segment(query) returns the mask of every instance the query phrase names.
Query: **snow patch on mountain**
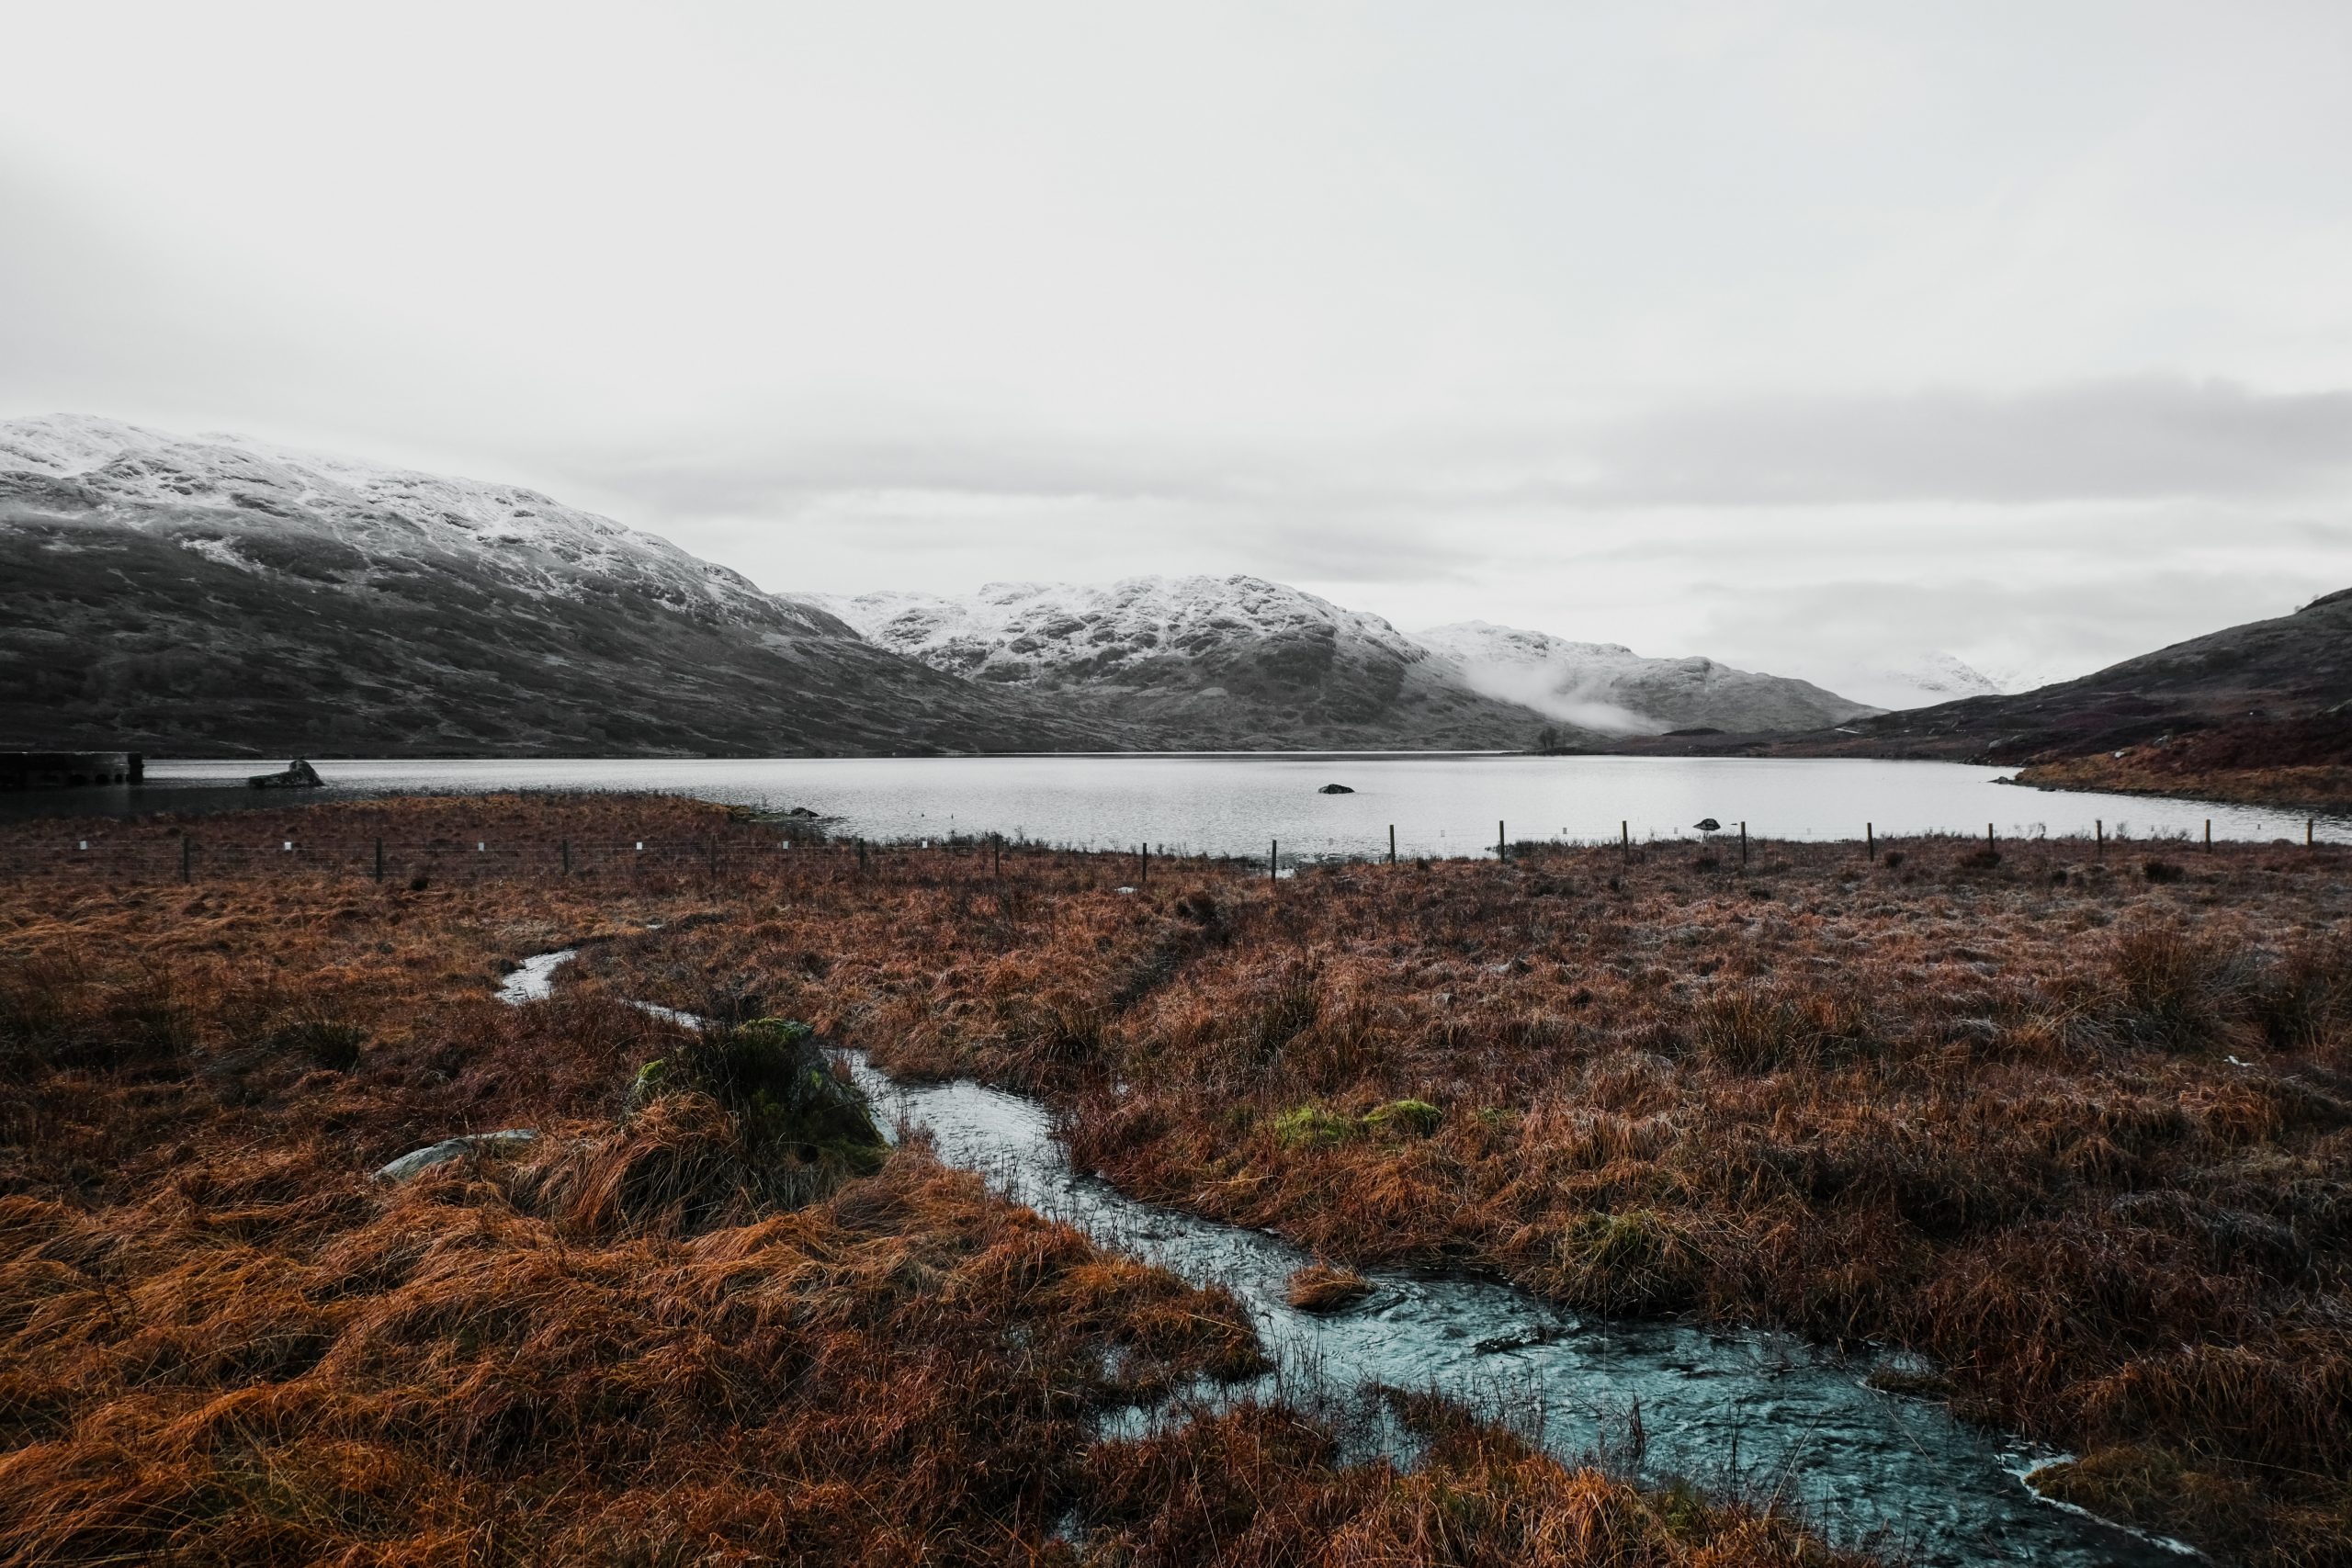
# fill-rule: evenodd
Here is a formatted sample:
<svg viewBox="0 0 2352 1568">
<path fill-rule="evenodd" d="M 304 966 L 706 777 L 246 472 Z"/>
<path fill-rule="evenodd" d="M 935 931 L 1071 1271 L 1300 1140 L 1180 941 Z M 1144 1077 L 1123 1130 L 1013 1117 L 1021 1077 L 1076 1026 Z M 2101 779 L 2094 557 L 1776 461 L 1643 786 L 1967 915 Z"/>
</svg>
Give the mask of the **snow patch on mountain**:
<svg viewBox="0 0 2352 1568">
<path fill-rule="evenodd" d="M 1741 670 L 1706 658 L 1645 658 L 1619 644 L 1573 641 L 1540 632 L 1470 620 L 1417 633 L 1418 640 L 1452 662 L 1474 689 L 1580 726 L 1615 735 L 1655 734 L 1701 727 L 1737 732 L 1810 729 L 1837 725 L 1880 710 L 1802 680 Z"/>
</svg>

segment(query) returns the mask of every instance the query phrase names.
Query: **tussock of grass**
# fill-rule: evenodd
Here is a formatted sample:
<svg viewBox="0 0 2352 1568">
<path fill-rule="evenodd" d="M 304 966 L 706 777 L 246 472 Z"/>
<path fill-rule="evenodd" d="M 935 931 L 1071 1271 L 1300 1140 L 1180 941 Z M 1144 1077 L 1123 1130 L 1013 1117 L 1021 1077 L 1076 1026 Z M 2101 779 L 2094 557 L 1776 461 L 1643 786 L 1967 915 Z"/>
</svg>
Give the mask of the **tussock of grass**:
<svg viewBox="0 0 2352 1568">
<path fill-rule="evenodd" d="M 1310 1264 L 1294 1271 L 1285 1283 L 1285 1298 L 1291 1306 L 1310 1313 L 1338 1312 L 1354 1304 L 1369 1295 L 1373 1288 L 1369 1281 L 1353 1270 L 1324 1264 Z"/>
</svg>

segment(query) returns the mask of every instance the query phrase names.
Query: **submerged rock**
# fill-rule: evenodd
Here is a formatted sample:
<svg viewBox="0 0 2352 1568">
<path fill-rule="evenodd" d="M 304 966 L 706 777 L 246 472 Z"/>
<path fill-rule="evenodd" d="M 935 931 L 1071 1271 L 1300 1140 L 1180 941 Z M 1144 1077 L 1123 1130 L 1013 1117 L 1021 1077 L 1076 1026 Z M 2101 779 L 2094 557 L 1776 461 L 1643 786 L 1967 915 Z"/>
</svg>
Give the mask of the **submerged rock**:
<svg viewBox="0 0 2352 1568">
<path fill-rule="evenodd" d="M 509 1129 L 491 1133 L 459 1135 L 413 1151 L 390 1161 L 375 1172 L 375 1180 L 397 1182 L 408 1179 L 426 1169 L 478 1154 L 504 1152 L 519 1148 L 537 1139 L 536 1129 Z"/>
</svg>

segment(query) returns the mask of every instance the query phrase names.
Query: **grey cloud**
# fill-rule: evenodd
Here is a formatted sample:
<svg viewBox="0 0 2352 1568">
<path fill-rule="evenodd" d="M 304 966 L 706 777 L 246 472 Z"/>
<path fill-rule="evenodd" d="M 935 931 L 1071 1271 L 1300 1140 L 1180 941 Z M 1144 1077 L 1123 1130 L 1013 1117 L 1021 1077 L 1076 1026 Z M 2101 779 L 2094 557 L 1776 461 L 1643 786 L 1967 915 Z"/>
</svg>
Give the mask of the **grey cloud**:
<svg viewBox="0 0 2352 1568">
<path fill-rule="evenodd" d="M 1549 487 L 1555 499 L 1579 503 L 1742 505 L 1903 501 L 2033 502 L 2279 495 L 2352 477 L 2352 390 L 2264 394 L 2227 381 L 2147 377 L 2082 382 L 2007 395 L 1948 389 L 1897 396 L 1757 399 L 1670 407 L 1604 432 L 1590 446 L 1599 479 Z"/>
<path fill-rule="evenodd" d="M 1634 417 L 1534 430 L 1475 430 L 1309 445 L 1078 437 L 1050 431 L 976 432 L 967 420 L 919 415 L 888 438 L 854 433 L 752 437 L 582 457 L 582 476 L 656 517 L 793 516 L 842 494 L 885 493 L 953 501 L 1167 504 L 1272 519 L 1288 517 L 1311 533 L 1316 520 L 1388 519 L 1427 527 L 1444 514 L 1576 513 L 1619 509 L 1839 506 L 1860 502 L 1962 502 L 1999 506 L 2088 501 L 2255 500 L 2330 492 L 2352 479 L 2352 390 L 2269 393 L 2224 381 L 2150 377 L 2072 383 L 2008 394 L 1953 389 L 1895 395 L 1787 396 L 1668 404 Z"/>
<path fill-rule="evenodd" d="M 2004 650 L 1994 660 L 2018 662 L 2051 679 L 2085 674 L 2116 661 L 2224 626 L 2287 614 L 2333 583 L 2269 570 L 2208 572 L 2120 566 L 2095 581 L 2016 582 L 1975 576 L 1940 581 L 1849 580 L 1781 587 L 1761 597 L 1727 583 L 1694 584 L 1693 596 L 1709 603 L 1702 635 L 1711 649 L 1758 650 L 1786 665 L 1810 667 L 1836 681 L 1838 671 L 1882 662 L 1889 651 L 1944 648 L 1984 658 L 1985 649 Z"/>
<path fill-rule="evenodd" d="M 893 493 L 985 499 L 1232 502 L 1276 481 L 1280 465 L 1263 455 L 1180 451 L 1132 443 L 1103 444 L 1027 435 L 992 439 L 945 434 L 935 438 L 776 440 L 622 457 L 601 457 L 582 465 L 597 483 L 667 514 L 764 512 L 788 515 L 819 498 L 845 493 Z"/>
</svg>

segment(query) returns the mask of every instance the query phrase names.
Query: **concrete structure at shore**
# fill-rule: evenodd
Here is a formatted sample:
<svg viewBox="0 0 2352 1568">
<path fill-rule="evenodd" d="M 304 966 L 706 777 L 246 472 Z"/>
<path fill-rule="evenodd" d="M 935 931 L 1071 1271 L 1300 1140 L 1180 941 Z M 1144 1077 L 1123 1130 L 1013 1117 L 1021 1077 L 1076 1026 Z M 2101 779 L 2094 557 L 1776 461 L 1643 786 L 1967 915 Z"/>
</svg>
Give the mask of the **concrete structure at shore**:
<svg viewBox="0 0 2352 1568">
<path fill-rule="evenodd" d="M 143 774 L 143 755 L 137 752 L 113 751 L 0 751 L 0 792 L 141 783 Z"/>
</svg>

